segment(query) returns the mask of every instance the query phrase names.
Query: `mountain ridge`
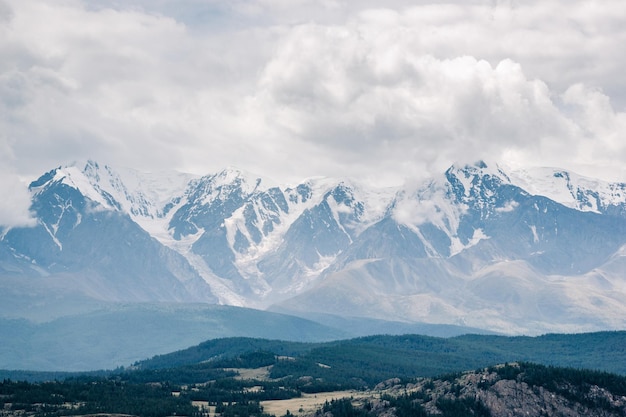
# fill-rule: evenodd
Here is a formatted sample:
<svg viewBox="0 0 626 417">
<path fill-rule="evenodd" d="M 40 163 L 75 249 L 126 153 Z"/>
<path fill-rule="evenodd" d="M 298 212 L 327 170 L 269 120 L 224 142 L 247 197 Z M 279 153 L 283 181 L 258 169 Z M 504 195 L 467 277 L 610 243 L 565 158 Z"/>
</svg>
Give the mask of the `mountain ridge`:
<svg viewBox="0 0 626 417">
<path fill-rule="evenodd" d="M 289 187 L 231 167 L 205 176 L 169 172 L 146 174 L 87 161 L 81 169 L 78 163 L 50 171 L 30 184 L 38 225 L 33 228 L 16 228 L 2 231 L 0 242 L 0 276 L 36 276 L 54 282 L 57 287 L 81 291 L 95 300 L 120 302 L 147 301 L 206 302 L 289 312 L 299 315 L 323 313 L 408 322 L 442 323 L 485 328 L 498 332 L 535 334 L 548 331 L 584 331 L 624 328 L 626 308 L 620 300 L 626 293 L 623 283 L 626 237 L 626 185 L 585 178 L 561 169 L 508 170 L 497 164 L 455 165 L 432 179 L 387 189 L 372 188 L 349 179 L 313 178 Z"/>
</svg>

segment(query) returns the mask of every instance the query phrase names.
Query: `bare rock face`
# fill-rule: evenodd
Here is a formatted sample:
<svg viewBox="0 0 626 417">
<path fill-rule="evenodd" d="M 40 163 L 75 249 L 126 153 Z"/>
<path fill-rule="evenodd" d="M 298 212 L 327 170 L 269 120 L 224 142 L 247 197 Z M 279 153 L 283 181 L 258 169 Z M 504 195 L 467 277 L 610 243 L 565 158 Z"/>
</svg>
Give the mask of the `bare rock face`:
<svg viewBox="0 0 626 417">
<path fill-rule="evenodd" d="M 524 382 L 520 382 L 509 380 L 502 380 L 497 382 L 489 389 L 477 393 L 477 397 L 484 403 L 491 412 L 492 416 L 512 417 L 521 415 L 548 416 L 558 415 L 563 416 L 597 415 L 585 407 L 575 406 L 569 401 L 541 387 L 531 387 Z"/>
<path fill-rule="evenodd" d="M 415 383 L 402 385 L 391 379 L 379 385 L 379 399 L 374 399 L 369 403 L 368 416 L 384 417 L 412 415 L 421 416 L 465 416 L 516 417 L 520 416 L 607 417 L 626 415 L 626 377 L 593 371 L 556 368 L 524 363 L 506 365 L 434 379 L 420 379 Z"/>
</svg>

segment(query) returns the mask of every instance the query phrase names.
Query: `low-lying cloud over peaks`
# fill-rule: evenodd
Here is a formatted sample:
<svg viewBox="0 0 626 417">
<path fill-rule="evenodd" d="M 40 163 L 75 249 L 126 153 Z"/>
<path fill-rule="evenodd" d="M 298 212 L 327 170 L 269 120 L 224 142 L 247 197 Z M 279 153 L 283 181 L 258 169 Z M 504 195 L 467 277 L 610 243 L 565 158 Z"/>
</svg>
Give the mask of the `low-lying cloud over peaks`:
<svg viewBox="0 0 626 417">
<path fill-rule="evenodd" d="M 0 228 L 0 236 L 7 228 L 18 227 L 28 227 L 33 226 L 37 223 L 30 211 L 30 196 L 27 186 L 15 173 L 0 167 L 0 197 Z"/>
</svg>

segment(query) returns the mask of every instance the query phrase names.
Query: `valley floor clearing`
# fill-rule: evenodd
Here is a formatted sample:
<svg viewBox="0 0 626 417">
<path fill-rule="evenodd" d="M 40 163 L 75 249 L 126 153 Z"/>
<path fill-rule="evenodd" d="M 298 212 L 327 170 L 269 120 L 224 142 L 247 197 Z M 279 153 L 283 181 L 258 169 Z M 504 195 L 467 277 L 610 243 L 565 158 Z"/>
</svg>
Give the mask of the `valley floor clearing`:
<svg viewBox="0 0 626 417">
<path fill-rule="evenodd" d="M 369 397 L 373 394 L 370 392 L 349 390 L 349 391 L 324 392 L 315 394 L 302 394 L 302 397 L 285 400 L 276 400 L 262 401 L 261 404 L 265 413 L 271 414 L 277 416 L 284 416 L 288 410 L 291 414 L 298 415 L 303 414 L 310 415 L 323 406 L 326 401 L 330 401 L 334 399 L 349 398 L 351 397 L 355 399 Z"/>
</svg>

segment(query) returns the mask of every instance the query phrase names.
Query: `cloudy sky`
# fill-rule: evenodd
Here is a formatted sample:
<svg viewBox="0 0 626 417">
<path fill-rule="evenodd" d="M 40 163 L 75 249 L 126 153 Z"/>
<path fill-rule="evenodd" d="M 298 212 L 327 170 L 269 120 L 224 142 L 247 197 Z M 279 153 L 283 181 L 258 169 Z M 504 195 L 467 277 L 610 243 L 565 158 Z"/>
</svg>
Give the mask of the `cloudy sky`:
<svg viewBox="0 0 626 417">
<path fill-rule="evenodd" d="M 441 171 L 453 163 L 483 159 L 511 166 L 557 166 L 604 179 L 626 181 L 626 54 L 626 3 L 622 0 L 465 1 L 233 0 L 0 0 L 0 193 L 14 197 L 0 202 L 0 224 L 19 224 L 27 218 L 28 197 L 23 185 L 51 168 L 87 158 L 146 171 L 173 169 L 205 175 L 226 166 L 234 166 L 282 181 L 295 181 L 312 175 L 347 176 L 384 185 Z"/>
</svg>

